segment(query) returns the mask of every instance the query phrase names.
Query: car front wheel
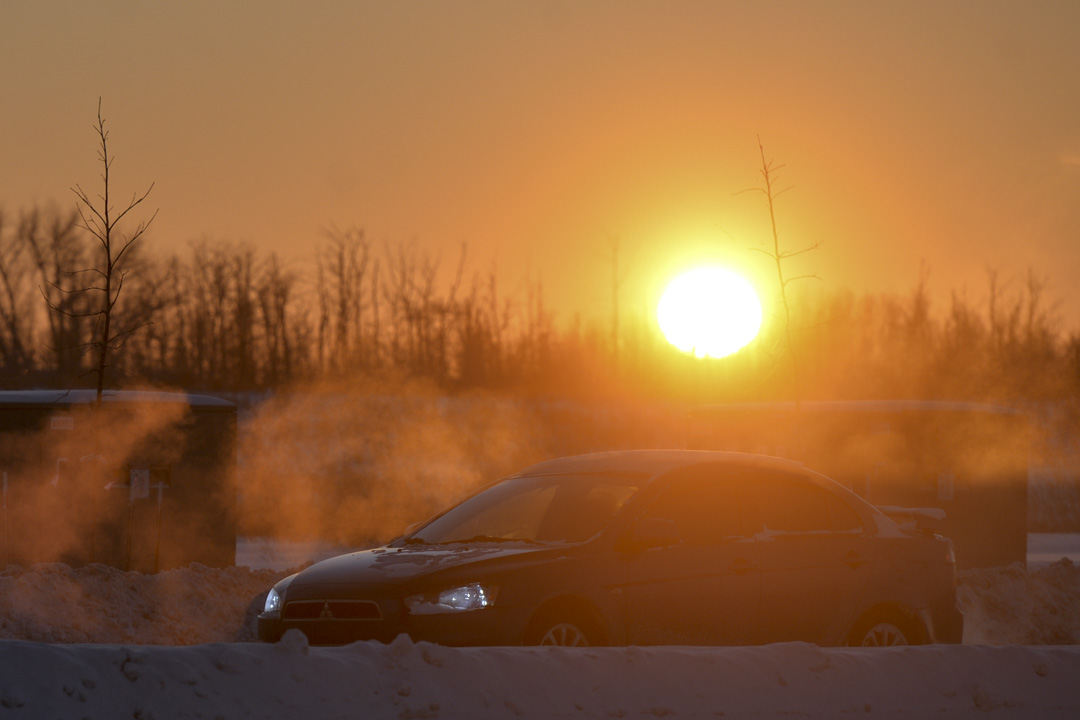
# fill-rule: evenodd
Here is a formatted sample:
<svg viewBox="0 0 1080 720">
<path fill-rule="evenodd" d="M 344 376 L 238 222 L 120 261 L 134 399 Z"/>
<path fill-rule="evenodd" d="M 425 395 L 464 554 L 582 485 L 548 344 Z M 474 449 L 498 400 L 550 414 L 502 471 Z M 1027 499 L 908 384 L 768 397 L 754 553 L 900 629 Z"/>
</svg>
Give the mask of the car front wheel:
<svg viewBox="0 0 1080 720">
<path fill-rule="evenodd" d="M 558 622 L 547 628 L 539 638 L 538 645 L 547 646 L 585 647 L 590 645 L 587 635 L 579 626 L 571 622 Z"/>
<path fill-rule="evenodd" d="M 542 612 L 535 617 L 523 639 L 523 645 L 540 646 L 586 647 L 605 644 L 603 636 L 596 623 L 587 612 L 579 608 L 563 606 L 550 608 Z"/>
</svg>

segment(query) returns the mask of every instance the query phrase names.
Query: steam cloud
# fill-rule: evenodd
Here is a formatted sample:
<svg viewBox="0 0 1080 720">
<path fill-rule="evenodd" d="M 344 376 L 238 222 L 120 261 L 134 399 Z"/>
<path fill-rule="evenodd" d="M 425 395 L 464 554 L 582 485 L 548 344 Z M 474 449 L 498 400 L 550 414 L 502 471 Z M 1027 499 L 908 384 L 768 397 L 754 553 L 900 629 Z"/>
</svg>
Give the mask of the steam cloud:
<svg viewBox="0 0 1080 720">
<path fill-rule="evenodd" d="M 319 539 L 354 546 L 386 541 L 485 484 L 543 459 L 573 452 L 659 444 L 674 447 L 682 443 L 681 422 L 611 407 L 599 415 L 584 407 L 571 407 L 555 402 L 515 400 L 487 395 L 445 396 L 418 384 L 387 383 L 382 385 L 341 383 L 306 388 L 266 400 L 241 426 L 237 477 L 242 534 L 295 539 Z"/>
</svg>

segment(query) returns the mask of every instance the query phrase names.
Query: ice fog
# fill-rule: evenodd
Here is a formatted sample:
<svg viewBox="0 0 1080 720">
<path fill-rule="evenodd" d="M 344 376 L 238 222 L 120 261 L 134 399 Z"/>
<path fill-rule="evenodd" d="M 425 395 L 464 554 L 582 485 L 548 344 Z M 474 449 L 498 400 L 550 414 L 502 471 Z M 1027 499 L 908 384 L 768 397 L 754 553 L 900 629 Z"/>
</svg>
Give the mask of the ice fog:
<svg viewBox="0 0 1080 720">
<path fill-rule="evenodd" d="M 447 396 L 418 383 L 387 382 L 358 385 L 343 382 L 310 387 L 268 398 L 243 416 L 239 438 L 237 480 L 242 535 L 358 545 L 385 541 L 483 485 L 545 458 L 594 450 L 649 446 L 679 446 L 684 440 L 681 418 L 667 411 L 618 405 L 601 407 L 542 400 L 518 400 L 482 394 Z"/>
</svg>

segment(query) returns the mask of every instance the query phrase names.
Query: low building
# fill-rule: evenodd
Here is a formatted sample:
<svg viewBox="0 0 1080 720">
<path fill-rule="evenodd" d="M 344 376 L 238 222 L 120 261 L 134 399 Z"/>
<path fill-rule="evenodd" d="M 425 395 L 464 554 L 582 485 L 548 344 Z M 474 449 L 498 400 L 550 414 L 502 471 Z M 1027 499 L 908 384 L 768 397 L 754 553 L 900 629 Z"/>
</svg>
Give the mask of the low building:
<svg viewBox="0 0 1080 720">
<path fill-rule="evenodd" d="M 0 567 L 57 561 L 77 565 L 100 562 L 120 568 L 149 572 L 196 563 L 221 567 L 235 564 L 236 530 L 236 406 L 209 396 L 149 391 L 107 391 L 98 407 L 94 390 L 37 390 L 0 392 L 0 479 L 2 483 Z"/>
</svg>

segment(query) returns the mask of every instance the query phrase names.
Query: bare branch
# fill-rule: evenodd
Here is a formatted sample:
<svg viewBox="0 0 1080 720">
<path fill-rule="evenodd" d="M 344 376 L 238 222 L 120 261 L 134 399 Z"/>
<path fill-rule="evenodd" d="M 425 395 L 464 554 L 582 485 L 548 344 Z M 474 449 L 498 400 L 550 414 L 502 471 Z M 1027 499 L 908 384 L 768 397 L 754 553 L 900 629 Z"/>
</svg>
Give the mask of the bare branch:
<svg viewBox="0 0 1080 720">
<path fill-rule="evenodd" d="M 129 338 L 139 330 L 153 325 L 153 321 L 146 320 L 137 323 L 131 327 L 121 331 L 111 336 L 108 340 L 113 350 L 118 350 L 122 348 Z M 116 340 L 123 340 L 117 344 Z"/>
<path fill-rule="evenodd" d="M 136 197 L 134 194 L 132 200 L 129 204 L 115 219 L 114 224 L 119 222 L 132 210 L 144 201 L 153 189 L 155 183 L 152 182 L 150 186 L 143 195 Z M 153 218 L 145 224 L 149 225 Z M 157 211 L 153 214 L 156 216 Z"/>
<path fill-rule="evenodd" d="M 815 243 L 800 250 L 786 251 L 781 252 L 780 259 L 785 259 L 798 256 L 815 250 L 820 247 L 820 243 Z"/>
<path fill-rule="evenodd" d="M 101 237 L 97 228 L 99 222 L 101 226 L 107 226 L 108 222 L 106 218 L 92 202 L 79 185 L 76 185 L 72 190 L 77 197 L 79 201 L 77 208 L 83 220 L 83 227 L 96 236 Z M 97 220 L 97 223 L 92 224 L 85 218 L 84 209 L 89 210 Z"/>
<path fill-rule="evenodd" d="M 822 280 L 816 273 L 812 274 L 808 274 L 791 277 L 783 279 L 785 285 L 795 281 L 809 279 Z"/>
</svg>

